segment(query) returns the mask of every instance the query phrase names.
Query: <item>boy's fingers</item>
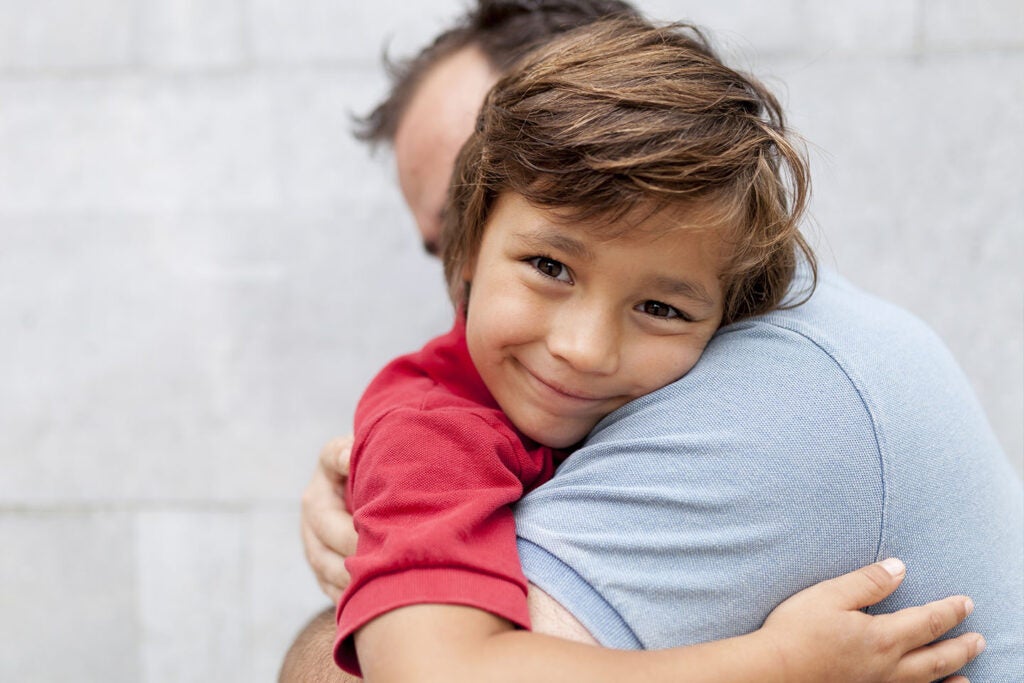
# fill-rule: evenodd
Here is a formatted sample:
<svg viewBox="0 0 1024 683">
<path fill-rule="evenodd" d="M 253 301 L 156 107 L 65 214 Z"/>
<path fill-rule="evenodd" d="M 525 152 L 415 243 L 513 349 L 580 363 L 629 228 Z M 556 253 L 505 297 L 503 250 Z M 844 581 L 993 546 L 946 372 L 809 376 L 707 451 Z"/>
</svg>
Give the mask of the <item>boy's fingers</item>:
<svg viewBox="0 0 1024 683">
<path fill-rule="evenodd" d="M 895 628 L 895 632 L 899 634 L 898 639 L 904 650 L 909 651 L 935 641 L 965 619 L 973 609 L 973 602 L 965 596 L 953 596 L 928 604 L 904 609 L 894 613 L 877 616 L 878 623 L 887 629 Z"/>
<path fill-rule="evenodd" d="M 905 567 L 901 561 L 895 558 L 890 558 L 861 568 L 820 584 L 809 590 L 822 593 L 816 599 L 829 601 L 841 609 L 856 610 L 878 603 L 889 595 L 898 587 L 905 575 Z"/>
<path fill-rule="evenodd" d="M 914 650 L 906 655 L 897 666 L 894 680 L 907 683 L 935 681 L 951 675 L 968 663 L 984 650 L 985 642 L 982 636 L 976 633 L 968 633 L 953 639 L 946 640 Z M 966 680 L 962 677 L 956 677 L 953 681 Z"/>
</svg>

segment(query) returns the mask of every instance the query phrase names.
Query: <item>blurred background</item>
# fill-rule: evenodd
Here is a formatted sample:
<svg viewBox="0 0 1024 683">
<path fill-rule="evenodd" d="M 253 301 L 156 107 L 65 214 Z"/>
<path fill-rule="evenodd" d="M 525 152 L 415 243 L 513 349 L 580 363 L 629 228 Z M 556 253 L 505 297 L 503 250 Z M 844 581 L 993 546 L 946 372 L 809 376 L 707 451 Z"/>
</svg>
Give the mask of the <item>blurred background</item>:
<svg viewBox="0 0 1024 683">
<path fill-rule="evenodd" d="M 373 156 L 350 136 L 350 114 L 366 112 L 386 90 L 380 50 L 406 55 L 431 37 L 464 7 L 458 0 L 289 0 L 0 0 L 0 679 L 7 681 L 272 681 L 293 634 L 325 601 L 304 561 L 298 534 L 298 500 L 323 442 L 350 429 L 352 409 L 363 386 L 383 362 L 446 329 L 450 319 L 438 265 L 424 255 L 400 200 L 388 151 Z M 730 62 L 762 76 L 786 103 L 793 124 L 812 144 L 815 195 L 810 233 L 822 258 L 856 283 L 913 311 L 939 331 L 965 369 L 1009 457 L 1021 472 L 1024 435 L 1024 4 L 1017 0 L 705 0 L 637 1 L 655 19 L 690 19 L 709 28 Z"/>
</svg>

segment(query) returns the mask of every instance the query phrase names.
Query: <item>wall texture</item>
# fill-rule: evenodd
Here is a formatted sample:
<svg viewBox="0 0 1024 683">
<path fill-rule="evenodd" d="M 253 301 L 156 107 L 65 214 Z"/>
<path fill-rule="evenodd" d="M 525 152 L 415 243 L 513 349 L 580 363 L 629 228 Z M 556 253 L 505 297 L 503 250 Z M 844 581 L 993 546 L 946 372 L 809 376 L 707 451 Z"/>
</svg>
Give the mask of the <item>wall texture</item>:
<svg viewBox="0 0 1024 683">
<path fill-rule="evenodd" d="M 347 430 L 358 391 L 382 362 L 444 328 L 449 318 L 438 267 L 421 253 L 396 191 L 387 153 L 372 158 L 348 133 L 350 113 L 365 111 L 386 88 L 377 57 L 387 41 L 399 55 L 422 43 L 459 10 L 460 2 L 316 0 L 0 0 L 0 679 L 14 681 L 271 681 L 292 633 L 324 602 L 302 558 L 296 504 L 322 442 Z M 816 185 L 814 238 L 824 258 L 857 283 L 914 311 L 941 332 L 969 375 L 1009 456 L 1021 470 L 1024 360 L 1024 191 L 1024 5 L 1017 0 L 649 1 L 638 4 L 660 19 L 690 18 L 710 27 L 733 61 L 767 78 L 787 102 L 795 126 L 812 142 Z"/>
</svg>

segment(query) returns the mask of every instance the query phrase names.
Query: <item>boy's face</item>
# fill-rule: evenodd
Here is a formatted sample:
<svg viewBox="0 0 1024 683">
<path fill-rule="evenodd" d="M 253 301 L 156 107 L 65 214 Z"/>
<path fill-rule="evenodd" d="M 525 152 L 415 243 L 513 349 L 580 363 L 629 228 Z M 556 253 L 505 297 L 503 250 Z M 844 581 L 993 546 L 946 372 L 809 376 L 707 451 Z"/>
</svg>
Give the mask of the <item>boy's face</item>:
<svg viewBox="0 0 1024 683">
<path fill-rule="evenodd" d="M 495 204 L 474 262 L 464 270 L 472 285 L 467 322 L 467 339 L 472 360 L 503 411 L 524 434 L 542 444 L 562 449 L 580 441 L 603 417 L 629 401 L 673 382 L 692 368 L 722 319 L 723 293 L 720 281 L 724 249 L 716 230 L 663 230 L 680 220 L 680 212 L 661 212 L 645 220 L 641 227 L 613 240 L 595 236 L 586 224 L 561 222 L 555 213 L 532 206 L 518 194 L 506 193 Z"/>
</svg>

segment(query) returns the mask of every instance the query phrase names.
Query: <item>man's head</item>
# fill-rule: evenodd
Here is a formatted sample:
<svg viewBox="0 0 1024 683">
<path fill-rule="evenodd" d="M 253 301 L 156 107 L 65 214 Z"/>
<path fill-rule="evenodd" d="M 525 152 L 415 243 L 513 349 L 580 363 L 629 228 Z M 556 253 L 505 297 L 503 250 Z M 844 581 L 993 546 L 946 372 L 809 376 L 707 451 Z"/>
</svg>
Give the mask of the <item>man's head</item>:
<svg viewBox="0 0 1024 683">
<path fill-rule="evenodd" d="M 420 232 L 426 252 L 438 256 L 442 216 L 454 163 L 459 150 L 473 129 L 481 103 L 498 77 L 476 46 L 467 46 L 441 60 L 423 75 L 415 96 L 408 102 L 403 116 L 394 134 L 393 147 L 400 189 Z"/>
<path fill-rule="evenodd" d="M 456 153 L 471 132 L 485 94 L 500 74 L 532 49 L 571 29 L 611 16 L 639 16 L 631 6 L 618 0 L 482 0 L 411 60 L 386 63 L 393 83 L 389 96 L 360 122 L 356 137 L 374 143 L 393 142 L 403 195 L 412 212 L 428 252 L 436 252 L 448 183 Z"/>
<path fill-rule="evenodd" d="M 655 27 L 635 18 L 596 23 L 572 32 L 536 50 L 493 88 L 483 107 L 478 126 L 458 158 L 443 236 L 445 272 L 457 303 L 464 297 L 465 283 L 498 197 L 515 192 L 534 206 L 593 225 L 605 225 L 608 239 L 644 223 L 643 216 L 672 211 L 688 217 L 677 229 L 715 229 L 728 250 L 721 273 L 724 294 L 723 325 L 777 307 L 785 295 L 801 252 L 814 265 L 813 255 L 798 230 L 810 183 L 804 155 L 789 140 L 779 103 L 760 83 L 723 65 L 697 29 L 685 26 Z"/>
</svg>

